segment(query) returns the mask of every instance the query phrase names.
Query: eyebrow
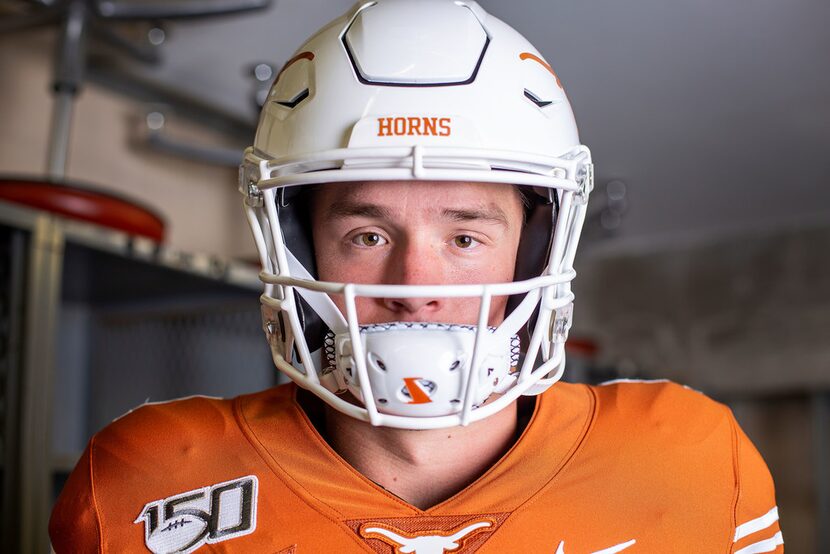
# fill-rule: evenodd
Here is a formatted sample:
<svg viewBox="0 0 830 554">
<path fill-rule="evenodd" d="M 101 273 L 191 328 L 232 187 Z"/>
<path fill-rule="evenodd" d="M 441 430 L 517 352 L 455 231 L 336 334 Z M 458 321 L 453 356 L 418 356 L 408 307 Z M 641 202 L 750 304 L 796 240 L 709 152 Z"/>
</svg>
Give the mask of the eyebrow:
<svg viewBox="0 0 830 554">
<path fill-rule="evenodd" d="M 366 217 L 373 218 L 392 219 L 391 211 L 384 207 L 372 204 L 347 202 L 336 202 L 329 206 L 327 217 L 329 219 L 337 219 L 351 217 Z"/>
<path fill-rule="evenodd" d="M 332 204 L 328 210 L 327 219 L 336 219 L 352 217 L 362 217 L 393 220 L 394 216 L 388 208 L 373 204 L 344 201 Z M 485 207 L 462 209 L 445 209 L 440 213 L 445 219 L 456 222 L 477 221 L 483 221 L 498 224 L 509 227 L 508 219 L 505 213 L 498 205 L 491 205 Z"/>
<path fill-rule="evenodd" d="M 486 207 L 471 209 L 446 209 L 442 211 L 442 215 L 446 218 L 456 222 L 475 221 L 483 221 L 500 224 L 508 228 L 509 224 L 506 215 L 502 209 L 498 206 L 492 204 Z"/>
</svg>

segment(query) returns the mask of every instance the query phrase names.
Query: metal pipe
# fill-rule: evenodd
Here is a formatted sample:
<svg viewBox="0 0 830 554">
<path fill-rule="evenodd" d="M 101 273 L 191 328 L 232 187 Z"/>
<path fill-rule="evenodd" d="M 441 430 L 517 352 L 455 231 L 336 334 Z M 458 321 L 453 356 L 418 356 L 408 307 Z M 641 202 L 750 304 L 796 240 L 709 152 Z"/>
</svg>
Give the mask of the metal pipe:
<svg viewBox="0 0 830 554">
<path fill-rule="evenodd" d="M 197 145 L 170 138 L 160 131 L 151 131 L 147 136 L 146 142 L 151 147 L 159 151 L 183 158 L 228 167 L 239 167 L 245 153 L 241 149 L 237 149 Z"/>
<path fill-rule="evenodd" d="M 40 553 L 49 551 L 47 527 L 51 503 L 51 444 L 50 440 L 52 392 L 56 324 L 59 310 L 64 243 L 63 232 L 55 217 L 41 213 L 36 221 L 30 245 L 26 300 L 24 352 L 24 370 L 21 376 L 20 499 L 19 515 L 20 521 L 20 552 Z"/>
<path fill-rule="evenodd" d="M 75 92 L 61 92 L 55 94 L 54 99 L 47 166 L 47 172 L 50 178 L 58 181 L 64 178 L 66 171 L 69 144 Z"/>
<path fill-rule="evenodd" d="M 89 22 L 89 29 L 95 38 L 99 39 L 134 59 L 147 64 L 154 65 L 160 63 L 161 59 L 158 47 L 152 44 L 146 43 L 135 42 L 105 26 L 109 22 L 92 19 Z"/>
<path fill-rule="evenodd" d="M 110 0 L 96 0 L 92 5 L 100 17 L 107 19 L 129 20 L 134 19 L 190 19 L 221 16 L 260 10 L 271 6 L 272 0 L 170 0 L 149 4 L 138 2 L 114 2 Z"/>
<path fill-rule="evenodd" d="M 48 175 L 55 180 L 60 180 L 65 176 L 70 138 L 73 104 L 83 78 L 85 63 L 84 40 L 88 15 L 85 0 L 74 0 L 68 7 L 65 21 L 55 60 L 55 78 L 54 82 L 55 98 L 53 111 L 47 165 Z"/>
</svg>

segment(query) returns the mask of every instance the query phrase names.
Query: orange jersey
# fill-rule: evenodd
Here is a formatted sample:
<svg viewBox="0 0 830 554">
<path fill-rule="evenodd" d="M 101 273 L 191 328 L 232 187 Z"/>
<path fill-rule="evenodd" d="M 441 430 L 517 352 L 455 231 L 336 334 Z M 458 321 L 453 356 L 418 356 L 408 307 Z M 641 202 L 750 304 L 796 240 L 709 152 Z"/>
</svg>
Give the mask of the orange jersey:
<svg viewBox="0 0 830 554">
<path fill-rule="evenodd" d="M 595 387 L 560 383 L 538 398 L 530 423 L 512 449 L 477 481 L 447 500 L 425 511 L 414 507 L 370 481 L 344 462 L 323 440 L 296 401 L 296 386 L 288 385 L 227 401 L 199 397 L 138 408 L 95 435 L 59 497 L 49 527 L 56 553 L 186 552 L 293 553 L 365 552 L 439 554 L 446 552 L 583 554 L 644 553 L 783 553 L 772 480 L 764 463 L 727 408 L 694 391 L 667 382 L 611 384 Z"/>
</svg>

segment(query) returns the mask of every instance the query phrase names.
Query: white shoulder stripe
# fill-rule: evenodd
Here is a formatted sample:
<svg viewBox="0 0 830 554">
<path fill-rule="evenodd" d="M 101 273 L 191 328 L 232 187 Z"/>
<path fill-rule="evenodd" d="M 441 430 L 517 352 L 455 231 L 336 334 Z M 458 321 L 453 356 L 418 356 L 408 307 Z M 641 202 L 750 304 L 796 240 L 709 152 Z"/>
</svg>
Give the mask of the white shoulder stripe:
<svg viewBox="0 0 830 554">
<path fill-rule="evenodd" d="M 777 505 L 766 514 L 737 526 L 733 543 L 753 533 L 767 528 L 776 522 L 779 518 Z"/>
<path fill-rule="evenodd" d="M 777 547 L 784 544 L 782 534 L 779 530 L 772 538 L 760 541 L 739 550 L 733 554 L 755 554 L 766 553 L 775 551 Z"/>
<path fill-rule="evenodd" d="M 161 401 L 150 401 L 148 397 L 145 402 L 133 408 L 112 420 L 114 422 L 119 420 L 134 412 L 134 411 L 146 406 L 156 406 L 175 402 L 181 400 L 185 400 L 197 398 L 202 398 L 214 400 L 222 400 L 224 398 L 206 395 L 197 394 Z"/>
<path fill-rule="evenodd" d="M 667 379 L 641 379 L 623 378 L 615 379 L 599 383 L 598 386 L 604 386 L 617 384 L 622 383 L 666 383 L 671 382 Z"/>
</svg>

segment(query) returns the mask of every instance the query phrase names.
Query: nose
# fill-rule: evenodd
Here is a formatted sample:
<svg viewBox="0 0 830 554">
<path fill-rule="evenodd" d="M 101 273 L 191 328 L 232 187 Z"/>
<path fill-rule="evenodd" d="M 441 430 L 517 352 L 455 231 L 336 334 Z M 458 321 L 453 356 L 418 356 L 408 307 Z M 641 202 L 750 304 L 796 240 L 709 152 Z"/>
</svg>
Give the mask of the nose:
<svg viewBox="0 0 830 554">
<path fill-rule="evenodd" d="M 445 283 L 442 260 L 429 245 L 423 245 L 413 241 L 409 241 L 396 247 L 393 255 L 389 257 L 385 281 L 390 284 L 411 285 L 433 285 Z M 382 302 L 386 309 L 394 313 L 396 318 L 403 321 L 427 321 L 443 308 L 446 299 L 430 297 L 406 297 L 404 298 L 383 298 Z"/>
<path fill-rule="evenodd" d="M 416 321 L 425 320 L 429 315 L 439 311 L 442 303 L 439 299 L 425 298 L 415 298 L 384 298 L 383 303 L 385 307 L 396 315 L 398 320 L 412 320 Z"/>
</svg>

